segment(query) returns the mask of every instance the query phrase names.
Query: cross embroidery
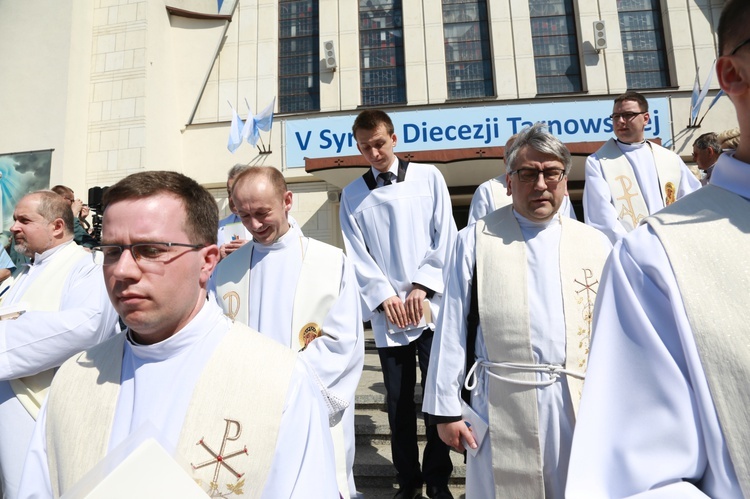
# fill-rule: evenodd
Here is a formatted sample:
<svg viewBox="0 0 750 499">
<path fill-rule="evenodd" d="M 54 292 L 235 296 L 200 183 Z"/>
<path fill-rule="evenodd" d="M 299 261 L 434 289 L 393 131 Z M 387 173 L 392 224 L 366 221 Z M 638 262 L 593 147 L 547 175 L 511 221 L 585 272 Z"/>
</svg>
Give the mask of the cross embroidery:
<svg viewBox="0 0 750 499">
<path fill-rule="evenodd" d="M 213 479 L 213 483 L 217 483 L 220 470 L 223 466 L 237 478 L 241 478 L 244 474 L 237 471 L 226 462 L 230 459 L 236 457 L 242 454 L 248 454 L 246 445 L 240 450 L 227 454 L 224 453 L 228 441 L 235 441 L 239 439 L 242 430 L 241 425 L 238 421 L 225 419 L 226 423 L 226 427 L 224 436 L 222 440 L 220 449 L 217 453 L 205 443 L 204 438 L 201 438 L 196 445 L 201 445 L 213 458 L 197 465 L 190 464 L 196 470 L 211 465 L 215 463 L 215 467 Z M 234 431 L 234 434 L 230 436 L 230 431 Z"/>
</svg>

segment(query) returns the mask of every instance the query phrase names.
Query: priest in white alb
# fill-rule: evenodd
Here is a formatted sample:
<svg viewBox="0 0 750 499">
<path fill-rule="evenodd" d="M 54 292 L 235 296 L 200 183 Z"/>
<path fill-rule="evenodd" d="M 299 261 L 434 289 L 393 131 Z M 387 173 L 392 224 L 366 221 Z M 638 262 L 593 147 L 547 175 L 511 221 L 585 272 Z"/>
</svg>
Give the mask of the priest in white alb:
<svg viewBox="0 0 750 499">
<path fill-rule="evenodd" d="M 195 181 L 176 172 L 151 171 L 132 174 L 109 188 L 104 196 L 102 245 L 96 248 L 109 298 L 127 326 L 126 332 L 68 360 L 58 371 L 36 426 L 23 473 L 20 497 L 49 498 L 69 493 L 85 495 L 92 487 L 99 487 L 99 497 L 143 497 L 142 491 L 162 487 L 169 471 L 170 497 L 250 497 L 267 499 L 337 497 L 333 453 L 323 401 L 298 355 L 226 316 L 214 301 L 208 299 L 207 284 L 220 256 L 216 241 L 218 210 L 212 195 Z M 135 471 L 145 458 L 149 464 L 145 470 Z"/>
<path fill-rule="evenodd" d="M 615 246 L 602 279 L 593 325 L 594 331 L 587 378 L 573 444 L 567 491 L 568 498 L 612 497 L 665 498 L 708 498 L 737 499 L 750 497 L 750 426 L 748 422 L 750 363 L 750 260 L 746 257 L 750 242 L 750 141 L 746 140 L 750 133 L 750 4 L 745 0 L 730 0 L 725 5 L 718 24 L 719 57 L 716 66 L 719 84 L 736 108 L 742 138 L 736 152 L 719 155 L 708 185 L 649 218 Z"/>
<path fill-rule="evenodd" d="M 701 187 L 699 181 L 675 153 L 653 142 L 645 140 L 645 129 L 650 121 L 648 102 L 640 93 L 630 91 L 615 98 L 611 119 L 616 139 L 610 139 L 598 151 L 587 158 L 585 168 L 585 184 L 583 198 L 584 219 L 586 223 L 604 232 L 613 244 L 639 224 L 642 219 Z"/>
<path fill-rule="evenodd" d="M 336 453 L 340 493 L 347 498 L 357 496 L 352 470 L 355 450 L 354 421 L 354 397 L 364 364 L 364 338 L 358 291 L 353 269 L 342 250 L 303 235 L 298 226 L 290 224 L 289 219 L 293 198 L 280 171 L 273 167 L 254 165 L 236 177 L 231 195 L 237 213 L 252 237 L 252 242 L 239 248 L 220 263 L 212 277 L 212 286 L 216 291 L 216 297 L 226 314 L 296 352 L 307 365 L 327 404 Z"/>
<path fill-rule="evenodd" d="M 54 191 L 39 191 L 24 196 L 14 209 L 14 224 L 10 227 L 16 251 L 32 259 L 16 278 L 11 288 L 5 292 L 0 305 L 0 490 L 5 498 L 16 498 L 25 453 L 30 441 L 35 422 L 56 368 L 70 356 L 102 341 L 117 332 L 117 316 L 107 297 L 100 267 L 94 264 L 92 255 L 74 242 L 73 215 L 68 202 Z"/>
<path fill-rule="evenodd" d="M 496 210 L 512 203 L 512 198 L 507 191 L 506 173 L 488 180 L 479 185 L 473 194 L 469 209 L 468 221 L 467 225 L 470 225 L 486 215 Z M 576 219 L 575 211 L 567 193 L 566 193 L 559 211 L 564 215 Z M 506 142 L 504 149 L 506 159 L 511 146 L 517 135 L 513 134 Z"/>
<path fill-rule="evenodd" d="M 495 211 L 460 231 L 434 340 L 423 404 L 430 425 L 436 424 L 442 441 L 459 451 L 467 450 L 466 497 L 472 499 L 496 497 L 543 498 L 563 498 L 576 411 L 586 367 L 591 315 L 601 269 L 611 247 L 604 234 L 560 213 L 572 160 L 568 149 L 540 123 L 520 132 L 507 156 L 507 181 L 513 204 Z"/>
</svg>

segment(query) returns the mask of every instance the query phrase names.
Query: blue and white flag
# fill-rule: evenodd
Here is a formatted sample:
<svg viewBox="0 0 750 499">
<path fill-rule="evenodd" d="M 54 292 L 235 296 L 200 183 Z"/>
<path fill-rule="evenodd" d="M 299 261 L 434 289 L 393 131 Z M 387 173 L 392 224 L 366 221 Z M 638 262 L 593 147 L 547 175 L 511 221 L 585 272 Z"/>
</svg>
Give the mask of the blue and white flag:
<svg viewBox="0 0 750 499">
<path fill-rule="evenodd" d="M 271 103 L 257 115 L 254 117 L 254 121 L 258 129 L 264 131 L 270 131 L 272 126 L 273 118 L 274 115 L 275 97 L 274 97 Z"/>
<path fill-rule="evenodd" d="M 691 99 L 691 124 L 695 125 L 701 107 L 710 88 L 713 76 L 715 72 L 716 60 L 714 60 L 708 75 L 707 79 L 702 88 L 699 95 L 695 98 L 696 89 L 698 82 L 698 73 L 696 73 L 696 80 L 693 91 L 693 95 Z"/>
<path fill-rule="evenodd" d="M 275 96 L 271 103 L 254 117 L 248 103 L 249 114 L 242 132 L 242 138 L 255 147 L 260 138 L 260 131 L 270 131 L 272 126 L 275 102 Z"/>
<path fill-rule="evenodd" d="M 241 144 L 243 140 L 242 135 L 243 129 L 245 125 L 240 117 L 230 102 L 230 106 L 232 110 L 232 119 L 227 147 L 230 152 L 234 153 Z"/>
<path fill-rule="evenodd" d="M 690 119 L 689 126 L 694 124 L 698 114 L 698 109 L 697 105 L 700 92 L 699 72 L 700 68 L 698 68 L 696 72 L 694 84 L 691 96 L 690 111 Z"/>
<path fill-rule="evenodd" d="M 257 131 L 254 130 L 255 124 L 252 110 L 246 98 L 245 102 L 248 109 L 248 114 L 243 128 L 241 134 L 241 140 L 246 141 L 255 147 L 258 137 Z"/>
</svg>

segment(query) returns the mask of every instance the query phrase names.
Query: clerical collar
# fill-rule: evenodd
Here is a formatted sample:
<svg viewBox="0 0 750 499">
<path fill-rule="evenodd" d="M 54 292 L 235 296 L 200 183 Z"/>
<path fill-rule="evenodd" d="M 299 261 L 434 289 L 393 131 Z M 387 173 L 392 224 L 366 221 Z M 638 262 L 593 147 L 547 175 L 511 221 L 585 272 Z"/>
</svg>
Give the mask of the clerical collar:
<svg viewBox="0 0 750 499">
<path fill-rule="evenodd" d="M 302 235 L 301 231 L 297 225 L 290 225 L 290 227 L 286 233 L 270 244 L 266 244 L 254 243 L 253 252 L 266 253 L 281 251 L 290 246 L 295 244 L 299 245 L 299 240 Z"/>
<path fill-rule="evenodd" d="M 290 220 L 287 220 L 289 227 L 285 233 L 267 245 L 259 242 L 253 238 L 253 242 L 256 246 L 270 246 L 277 243 L 286 237 L 286 236 L 294 227 Z"/>
<path fill-rule="evenodd" d="M 45 251 L 41 254 L 35 253 L 29 265 L 39 265 L 44 262 L 51 258 L 63 248 L 71 244 L 76 244 L 72 238 L 70 241 L 58 245 Z"/>
<path fill-rule="evenodd" d="M 644 138 L 642 141 L 629 143 L 623 141 L 618 138 L 617 137 L 616 141 L 623 145 L 630 146 L 638 146 L 643 145 L 647 142 L 646 141 Z"/>
<path fill-rule="evenodd" d="M 148 345 L 140 344 L 133 337 L 132 332 L 129 327 L 125 333 L 130 349 L 136 357 L 150 361 L 158 361 L 173 357 L 183 352 L 205 336 L 212 333 L 217 326 L 221 324 L 223 320 L 229 321 L 215 301 L 211 300 L 206 300 L 202 307 L 189 323 L 180 330 L 168 338 L 156 343 Z"/>
<path fill-rule="evenodd" d="M 545 221 L 541 222 L 534 221 L 527 218 L 523 216 L 519 213 L 514 208 L 513 213 L 519 224 L 523 228 L 527 228 L 534 229 L 543 230 L 553 225 L 561 223 L 560 217 L 561 217 L 559 210 L 549 219 Z"/>
</svg>

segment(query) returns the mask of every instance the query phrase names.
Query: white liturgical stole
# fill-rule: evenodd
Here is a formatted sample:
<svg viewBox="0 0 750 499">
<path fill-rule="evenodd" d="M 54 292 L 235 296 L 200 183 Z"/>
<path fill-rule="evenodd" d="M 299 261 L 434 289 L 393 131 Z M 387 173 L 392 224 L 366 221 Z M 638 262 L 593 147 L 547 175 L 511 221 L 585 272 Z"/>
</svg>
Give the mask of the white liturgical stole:
<svg viewBox="0 0 750 499">
<path fill-rule="evenodd" d="M 491 180 L 489 184 L 494 204 L 496 210 L 501 208 L 512 203 L 512 197 L 507 194 L 507 188 L 500 180 L 500 176 L 495 179 Z"/>
<path fill-rule="evenodd" d="M 59 311 L 64 284 L 72 267 L 86 251 L 72 241 L 53 255 L 54 261 L 49 263 L 27 288 L 22 294 L 15 299 L 15 303 L 25 302 L 28 306 L 26 310 L 41 311 Z M 56 370 L 52 368 L 32 376 L 9 380 L 10 385 L 18 399 L 31 416 L 36 420 L 41 406 L 46 396 Z M 21 283 L 25 280 L 19 276 L 14 284 Z M 28 273 L 28 267 L 23 273 Z"/>
<path fill-rule="evenodd" d="M 295 294 L 292 317 L 292 331 L 290 348 L 296 351 L 305 347 L 311 341 L 322 334 L 322 324 L 331 307 L 339 295 L 343 269 L 343 252 L 339 249 L 308 237 L 308 244 L 305 252 Z M 250 269 L 254 244 L 245 244 L 222 261 L 215 271 L 216 293 L 220 304 L 226 315 L 245 324 L 249 323 L 249 312 L 248 308 L 251 273 Z"/>
<path fill-rule="evenodd" d="M 273 460 L 283 409 L 297 354 L 236 321 L 210 358 L 196 385 L 183 423 L 177 448 L 178 456 L 193 466 L 193 478 L 209 495 L 218 497 L 239 496 L 257 498 L 261 496 Z M 125 334 L 121 334 L 67 361 L 60 369 L 52 384 L 47 411 L 47 444 L 51 484 L 56 497 L 70 489 L 107 454 L 111 431 L 119 394 Z M 242 359 L 227 369 L 227 359 Z M 150 479 L 159 480 L 159 472 L 155 470 Z M 268 365 L 274 365 L 274 370 L 262 369 Z M 147 477 L 132 477 L 136 480 Z"/>
<path fill-rule="evenodd" d="M 480 322 L 488 356 L 490 437 L 496 497 L 545 498 L 540 444 L 536 389 L 539 384 L 537 372 L 544 371 L 552 382 L 560 376 L 566 375 L 571 398 L 576 412 L 582 389 L 582 380 L 567 374 L 582 375 L 586 367 L 595 295 L 602 269 L 608 253 L 597 230 L 566 217 L 556 215 L 561 224 L 561 232 L 559 254 L 566 336 L 566 361 L 564 366 L 542 366 L 535 364 L 531 342 L 529 315 L 526 244 L 520 227 L 510 205 L 488 215 L 476 223 L 476 274 Z"/>
<path fill-rule="evenodd" d="M 636 177 L 631 163 L 617 145 L 615 139 L 610 139 L 595 153 L 602 164 L 602 171 L 609 186 L 612 197 L 612 202 L 618 214 L 618 219 L 629 232 L 636 227 L 649 213 L 643 193 Z M 678 156 L 659 145 L 651 142 L 646 142 L 653 154 L 663 206 L 668 206 L 676 200 L 681 178 L 681 168 Z"/>
<path fill-rule="evenodd" d="M 747 251 L 750 246 L 750 201 L 717 186 L 708 185 L 646 220 L 659 238 L 670 261 L 686 311 L 734 469 L 745 497 L 750 497 L 750 428 L 747 411 L 750 406 L 750 393 L 747 382 L 750 377 L 750 335 L 748 331 L 748 305 L 747 300 L 750 284 L 750 261 L 747 257 Z"/>
</svg>

